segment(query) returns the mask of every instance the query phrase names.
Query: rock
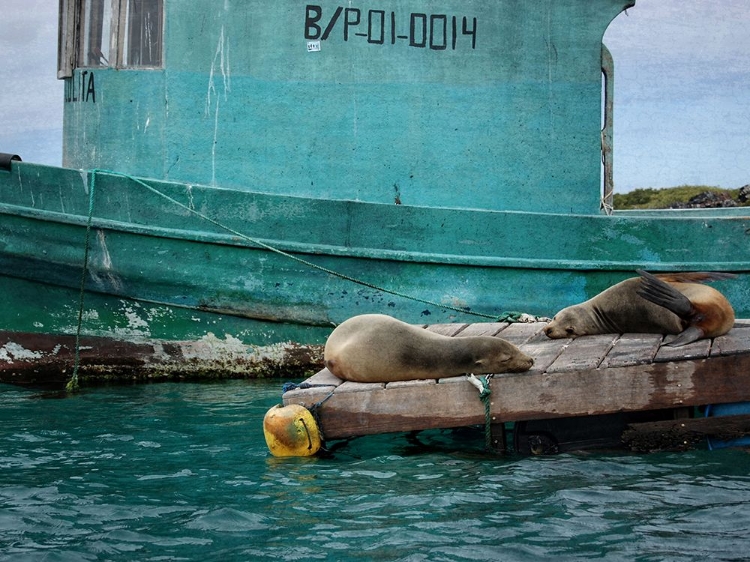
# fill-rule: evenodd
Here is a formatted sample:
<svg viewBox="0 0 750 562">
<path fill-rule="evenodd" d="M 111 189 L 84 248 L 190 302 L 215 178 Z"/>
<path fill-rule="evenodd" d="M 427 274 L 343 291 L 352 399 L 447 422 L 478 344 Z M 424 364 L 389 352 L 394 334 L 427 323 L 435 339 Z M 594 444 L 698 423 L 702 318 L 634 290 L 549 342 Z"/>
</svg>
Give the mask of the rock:
<svg viewBox="0 0 750 562">
<path fill-rule="evenodd" d="M 695 196 L 685 203 L 678 203 L 670 206 L 670 208 L 710 208 L 737 207 L 737 202 L 726 192 L 722 192 L 706 191 Z"/>
</svg>

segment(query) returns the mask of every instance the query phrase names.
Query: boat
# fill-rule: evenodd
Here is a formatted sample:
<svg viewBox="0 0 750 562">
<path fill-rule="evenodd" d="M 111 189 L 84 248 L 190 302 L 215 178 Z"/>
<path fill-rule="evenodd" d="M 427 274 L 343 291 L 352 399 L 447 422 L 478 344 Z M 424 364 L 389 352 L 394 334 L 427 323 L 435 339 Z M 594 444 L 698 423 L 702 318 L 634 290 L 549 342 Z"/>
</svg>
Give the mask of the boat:
<svg viewBox="0 0 750 562">
<path fill-rule="evenodd" d="M 318 362 L 320 346 L 335 325 L 358 313 L 384 312 L 407 322 L 435 324 L 550 316 L 565 306 L 584 300 L 641 269 L 656 272 L 707 270 L 739 273 L 736 279 L 716 283 L 742 318 L 750 314 L 750 211 L 746 208 L 623 211 L 612 208 L 614 61 L 601 40 L 610 21 L 635 3 L 630 0 L 562 0 L 539 3 L 469 1 L 426 5 L 415 1 L 362 4 L 321 0 L 308 4 L 150 0 L 60 0 L 59 78 L 64 81 L 63 163 L 59 168 L 24 161 L 9 146 L 0 148 L 0 287 L 7 298 L 0 314 L 0 328 L 7 337 L 0 351 L 3 380 L 35 380 L 29 356 L 53 361 L 61 338 L 77 337 L 65 354 L 90 372 L 134 363 L 121 342 L 147 342 L 150 351 L 137 357 L 145 377 L 164 372 L 164 353 L 179 374 L 184 349 L 210 349 L 212 363 L 192 355 L 194 371 L 219 373 L 239 356 L 266 362 L 295 350 Z M 81 338 L 89 338 L 87 359 L 80 361 Z"/>
</svg>

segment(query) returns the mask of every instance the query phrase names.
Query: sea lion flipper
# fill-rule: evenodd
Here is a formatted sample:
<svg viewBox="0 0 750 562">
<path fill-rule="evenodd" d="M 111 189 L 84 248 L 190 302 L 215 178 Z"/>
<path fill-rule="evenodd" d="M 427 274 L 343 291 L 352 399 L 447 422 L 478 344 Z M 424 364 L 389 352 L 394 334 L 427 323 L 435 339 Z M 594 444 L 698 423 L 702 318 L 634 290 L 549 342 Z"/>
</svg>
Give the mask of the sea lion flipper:
<svg viewBox="0 0 750 562">
<path fill-rule="evenodd" d="M 702 329 L 696 326 L 691 326 L 676 336 L 676 338 L 664 345 L 671 347 L 679 347 L 696 341 L 704 337 L 704 333 Z"/>
<path fill-rule="evenodd" d="M 688 319 L 693 315 L 694 309 L 690 300 L 683 294 L 668 283 L 645 271 L 641 270 L 636 270 L 641 276 L 641 287 L 637 290 L 637 294 L 646 299 L 671 311 L 683 319 Z"/>
</svg>

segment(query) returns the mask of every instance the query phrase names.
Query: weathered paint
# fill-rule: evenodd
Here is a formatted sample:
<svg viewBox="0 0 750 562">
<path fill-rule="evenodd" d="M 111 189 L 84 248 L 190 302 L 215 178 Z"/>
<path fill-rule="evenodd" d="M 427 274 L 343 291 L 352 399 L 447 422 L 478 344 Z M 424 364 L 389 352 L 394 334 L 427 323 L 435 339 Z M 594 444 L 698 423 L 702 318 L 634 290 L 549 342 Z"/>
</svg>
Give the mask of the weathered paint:
<svg viewBox="0 0 750 562">
<path fill-rule="evenodd" d="M 640 268 L 656 271 L 703 269 L 750 272 L 750 217 L 746 209 L 601 214 L 601 38 L 609 21 L 631 2 L 624 0 L 446 1 L 428 6 L 414 0 L 384 0 L 376 5 L 346 5 L 329 0 L 298 4 L 199 0 L 192 3 L 166 2 L 164 69 L 77 68 L 66 82 L 64 160 L 72 168 L 105 168 L 152 179 L 144 183 L 121 175 L 11 162 L 0 173 L 0 288 L 7 299 L 0 311 L 0 329 L 50 335 L 76 333 L 90 194 L 94 193 L 81 333 L 119 341 L 156 340 L 200 341 L 210 332 L 260 346 L 291 341 L 320 345 L 335 324 L 359 312 L 384 312 L 413 323 L 475 321 L 475 312 L 493 316 L 516 310 L 550 317 L 558 309 L 588 298 Z M 741 316 L 750 316 L 750 278 L 717 283 Z M 396 32 L 390 42 L 374 36 L 370 20 L 379 17 Z M 433 33 L 445 22 L 449 35 L 445 49 Z M 409 36 L 424 23 L 432 38 Z"/>
<path fill-rule="evenodd" d="M 197 0 L 189 3 L 165 2 L 165 69 L 78 68 L 68 81 L 78 100 L 65 103 L 64 165 L 76 168 L 104 168 L 141 176 L 303 197 L 447 207 L 596 214 L 601 200 L 601 39 L 610 21 L 632 2 L 628 0 L 547 0 L 534 2 L 467 0 L 445 0 L 427 5 L 419 0 L 380 0 L 360 4 L 335 1 L 283 2 Z M 310 41 L 319 43 L 319 50 L 308 51 Z"/>
<path fill-rule="evenodd" d="M 318 343 L 332 326 L 357 313 L 384 312 L 411 322 L 470 321 L 472 317 L 439 304 L 491 315 L 517 310 L 550 317 L 559 309 L 588 298 L 639 269 L 750 271 L 750 217 L 745 209 L 605 215 L 578 215 L 445 209 L 293 197 L 154 181 L 146 183 L 185 206 L 164 199 L 131 178 L 99 173 L 95 175 L 22 163 L 14 163 L 11 172 L 0 174 L 0 266 L 14 277 L 33 284 L 33 288 L 6 278 L 7 294 L 19 296 L 3 313 L 3 327 L 18 329 L 28 297 L 42 286 L 51 293 L 43 308 L 64 306 L 58 321 L 37 318 L 45 327 L 69 333 L 75 328 L 90 190 L 95 183 L 93 220 L 86 280 L 91 314 L 106 316 L 101 322 L 86 316 L 85 329 L 97 324 L 102 332 L 147 331 L 151 337 L 190 338 L 201 333 L 179 335 L 191 310 L 209 314 L 208 322 L 249 320 L 245 336 L 235 327 L 225 331 L 252 343 L 292 340 Z M 744 277 L 715 284 L 729 297 L 739 317 L 750 315 L 750 279 Z M 187 210 L 192 208 L 231 229 L 230 233 Z M 253 239 L 288 253 L 283 255 L 258 246 Z M 156 323 L 176 326 L 156 334 Z M 297 334 L 281 333 L 296 326 Z M 192 327 L 211 331 L 211 325 Z"/>
<path fill-rule="evenodd" d="M 88 385 L 109 382 L 158 381 L 181 379 L 224 379 L 277 377 L 298 378 L 311 375 L 322 367 L 322 345 L 302 345 L 292 342 L 279 343 L 262 346 L 244 344 L 235 338 L 227 335 L 222 339 L 209 332 L 203 338 L 193 341 L 175 341 L 85 337 L 80 340 L 78 377 L 81 384 Z M 75 337 L 33 333 L 0 331 L 0 383 L 7 383 L 62 388 L 70 379 L 74 370 L 76 344 Z"/>
</svg>

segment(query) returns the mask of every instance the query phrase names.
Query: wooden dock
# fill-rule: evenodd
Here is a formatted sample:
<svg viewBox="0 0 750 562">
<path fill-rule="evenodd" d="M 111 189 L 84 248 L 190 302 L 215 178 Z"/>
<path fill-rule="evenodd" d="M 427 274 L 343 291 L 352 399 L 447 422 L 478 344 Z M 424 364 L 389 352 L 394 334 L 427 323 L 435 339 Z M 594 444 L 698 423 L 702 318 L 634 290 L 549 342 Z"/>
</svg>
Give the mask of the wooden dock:
<svg viewBox="0 0 750 562">
<path fill-rule="evenodd" d="M 508 340 L 533 357 L 536 363 L 530 372 L 495 374 L 490 380 L 490 422 L 494 448 L 504 450 L 506 446 L 503 427 L 506 422 L 526 422 L 630 413 L 667 412 L 667 425 L 638 424 L 641 430 L 688 436 L 705 434 L 712 418 L 686 419 L 693 406 L 750 401 L 750 320 L 738 320 L 731 332 L 712 340 L 703 340 L 681 347 L 666 347 L 664 336 L 651 334 L 617 334 L 588 336 L 575 339 L 550 340 L 543 333 L 544 323 L 493 323 L 430 325 L 426 329 L 450 336 L 490 335 Z M 325 439 L 332 440 L 371 434 L 482 425 L 487 421 L 484 404 L 476 387 L 464 376 L 441 379 L 370 384 L 343 382 L 325 369 L 304 382 L 311 386 L 287 391 L 283 395 L 284 404 L 300 404 L 315 410 Z M 745 419 L 731 436 L 750 432 Z"/>
</svg>

